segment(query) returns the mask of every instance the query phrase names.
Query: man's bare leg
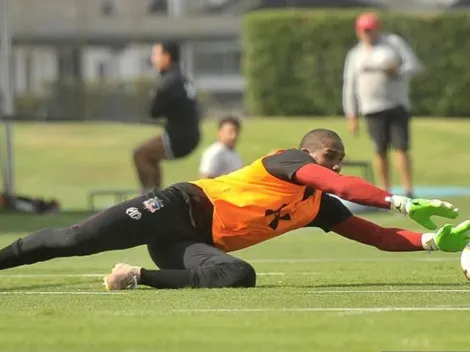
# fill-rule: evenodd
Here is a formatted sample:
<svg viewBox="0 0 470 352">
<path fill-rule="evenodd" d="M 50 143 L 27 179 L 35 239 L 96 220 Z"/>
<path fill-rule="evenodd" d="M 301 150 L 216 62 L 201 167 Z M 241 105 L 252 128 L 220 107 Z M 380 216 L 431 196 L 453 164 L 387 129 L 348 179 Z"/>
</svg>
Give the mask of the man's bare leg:
<svg viewBox="0 0 470 352">
<path fill-rule="evenodd" d="M 412 175 L 411 168 L 411 159 L 408 152 L 403 150 L 396 150 L 396 157 L 400 174 L 402 184 L 407 196 L 409 197 L 413 197 Z"/>
<path fill-rule="evenodd" d="M 375 160 L 376 164 L 376 168 L 378 172 L 379 180 L 383 189 L 387 190 L 391 189 L 390 188 L 389 165 L 387 152 L 383 152 L 385 153 L 377 153 L 376 156 Z"/>
<path fill-rule="evenodd" d="M 160 164 L 166 157 L 165 149 L 163 143 L 161 136 L 155 137 L 147 141 L 138 147 L 134 152 L 134 163 L 139 180 L 143 191 L 146 191 L 153 188 L 161 189 L 162 183 L 161 167 Z"/>
</svg>

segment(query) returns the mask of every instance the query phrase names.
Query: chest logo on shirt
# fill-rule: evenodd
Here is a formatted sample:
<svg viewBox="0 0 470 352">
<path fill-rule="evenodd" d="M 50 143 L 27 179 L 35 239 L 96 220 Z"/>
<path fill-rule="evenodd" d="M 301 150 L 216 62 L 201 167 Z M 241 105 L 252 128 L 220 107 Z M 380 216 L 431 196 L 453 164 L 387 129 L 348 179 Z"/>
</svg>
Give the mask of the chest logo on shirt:
<svg viewBox="0 0 470 352">
<path fill-rule="evenodd" d="M 145 209 L 151 213 L 154 213 L 165 206 L 162 201 L 158 197 L 154 197 L 143 202 Z"/>
<path fill-rule="evenodd" d="M 265 215 L 266 217 L 270 216 L 274 216 L 274 219 L 269 223 L 269 227 L 274 230 L 278 228 L 280 220 L 281 221 L 287 221 L 291 220 L 291 217 L 289 213 L 282 214 L 282 210 L 287 206 L 287 204 L 283 204 L 279 209 L 275 210 L 273 210 L 269 209 L 265 211 Z"/>
</svg>

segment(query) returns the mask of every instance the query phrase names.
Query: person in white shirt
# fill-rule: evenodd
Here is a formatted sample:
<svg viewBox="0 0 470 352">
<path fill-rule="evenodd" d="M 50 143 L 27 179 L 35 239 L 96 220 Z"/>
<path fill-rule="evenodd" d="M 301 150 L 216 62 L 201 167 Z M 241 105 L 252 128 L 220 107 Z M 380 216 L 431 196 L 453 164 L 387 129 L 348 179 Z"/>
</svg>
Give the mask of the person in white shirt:
<svg viewBox="0 0 470 352">
<path fill-rule="evenodd" d="M 243 167 L 243 162 L 239 155 L 235 150 L 241 128 L 241 122 L 236 118 L 229 116 L 220 120 L 217 135 L 217 141 L 208 147 L 204 152 L 202 156 L 199 171 L 201 178 L 214 178 L 234 171 Z"/>
<path fill-rule="evenodd" d="M 401 37 L 395 34 L 382 32 L 379 18 L 375 13 L 367 12 L 359 16 L 356 21 L 356 32 L 360 42 L 349 51 L 345 61 L 343 89 L 343 108 L 348 120 L 349 128 L 353 134 L 357 134 L 359 127 L 359 115 L 364 116 L 367 123 L 367 130 L 375 146 L 376 160 L 380 180 L 384 189 L 390 189 L 388 151 L 391 147 L 396 150 L 396 155 L 403 186 L 408 197 L 413 198 L 410 146 L 410 119 L 409 82 L 412 77 L 424 69 L 420 61 L 406 41 Z"/>
</svg>

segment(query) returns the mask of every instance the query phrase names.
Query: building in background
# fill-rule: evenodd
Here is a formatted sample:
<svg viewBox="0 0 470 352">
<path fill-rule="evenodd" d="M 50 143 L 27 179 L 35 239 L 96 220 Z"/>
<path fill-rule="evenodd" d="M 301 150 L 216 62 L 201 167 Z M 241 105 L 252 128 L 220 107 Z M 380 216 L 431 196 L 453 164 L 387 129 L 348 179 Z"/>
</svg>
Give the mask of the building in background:
<svg viewBox="0 0 470 352">
<path fill-rule="evenodd" d="M 86 82 L 106 79 L 111 80 L 129 80 L 141 77 L 150 77 L 153 73 L 149 60 L 152 43 L 156 40 L 175 39 L 184 43 L 184 64 L 198 87 L 207 92 L 238 96 L 242 95 L 244 85 L 240 67 L 241 57 L 241 46 L 239 41 L 241 18 L 230 14 L 223 15 L 211 13 L 212 6 L 218 6 L 231 0 L 197 0 L 185 1 L 163 0 L 47 0 L 32 1 L 28 0 L 10 1 L 11 23 L 14 42 L 13 55 L 14 88 L 17 94 L 40 93 L 47 89 L 44 83 L 62 78 L 79 76 Z"/>
<path fill-rule="evenodd" d="M 215 0 L 21 0 L 10 0 L 9 5 L 14 48 L 12 68 L 16 95 L 45 93 L 49 88 L 45 83 L 71 77 L 86 82 L 105 80 L 120 81 L 152 76 L 153 72 L 149 60 L 151 44 L 156 40 L 175 39 L 184 43 L 184 65 L 199 89 L 209 93 L 223 105 L 241 105 L 244 87 L 244 81 L 241 71 L 241 48 L 240 37 L 242 16 L 247 12 L 261 8 L 280 7 L 334 7 L 427 8 L 450 7 L 462 1 L 453 0 Z"/>
</svg>

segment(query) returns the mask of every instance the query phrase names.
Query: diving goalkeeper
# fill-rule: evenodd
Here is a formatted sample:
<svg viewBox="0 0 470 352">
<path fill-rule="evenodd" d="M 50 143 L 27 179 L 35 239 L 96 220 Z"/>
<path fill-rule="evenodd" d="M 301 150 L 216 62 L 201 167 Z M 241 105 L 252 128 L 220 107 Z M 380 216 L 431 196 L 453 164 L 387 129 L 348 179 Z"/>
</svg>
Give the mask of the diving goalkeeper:
<svg viewBox="0 0 470 352">
<path fill-rule="evenodd" d="M 111 250 L 117 250 L 146 245 L 151 257 L 160 270 L 147 269 L 127 264 L 117 264 L 104 279 L 105 287 L 110 290 L 133 288 L 140 284 L 156 288 L 183 288 L 252 287 L 256 285 L 256 272 L 250 264 L 228 253 L 249 247 L 296 229 L 307 227 L 316 227 L 385 251 L 440 251 L 453 252 L 462 250 L 470 240 L 470 221 L 466 221 L 455 227 L 447 224 L 439 229 L 430 217 L 457 218 L 458 210 L 449 203 L 438 200 L 411 199 L 393 195 L 357 177 L 339 175 L 345 152 L 341 138 L 332 130 L 318 129 L 306 133 L 298 149 L 282 150 L 259 159 L 244 168 L 217 178 L 176 184 L 162 190 L 155 189 L 142 196 L 120 203 L 78 224 L 65 228 L 43 229 L 18 240 L 0 251 L 0 270 L 62 257 L 84 256 Z M 395 228 L 386 228 L 355 216 L 338 200 L 328 194 L 334 194 L 345 200 L 368 206 L 373 206 L 405 214 L 431 231 L 424 233 Z"/>
</svg>

